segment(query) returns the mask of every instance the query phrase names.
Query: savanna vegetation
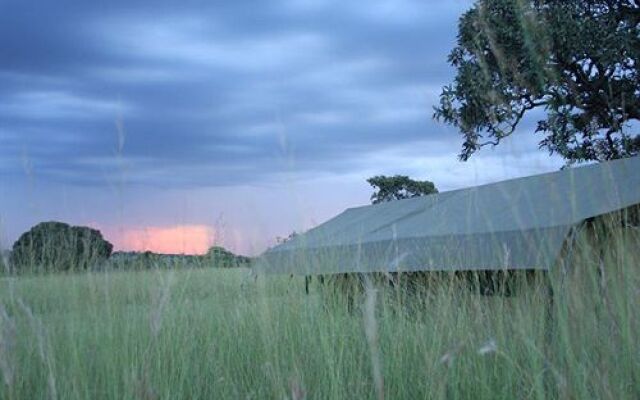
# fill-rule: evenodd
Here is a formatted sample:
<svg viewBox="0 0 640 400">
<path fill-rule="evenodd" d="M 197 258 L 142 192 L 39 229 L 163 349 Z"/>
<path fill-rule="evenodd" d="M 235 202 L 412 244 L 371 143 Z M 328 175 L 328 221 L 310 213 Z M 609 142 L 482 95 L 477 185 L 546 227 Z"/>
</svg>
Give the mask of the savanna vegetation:
<svg viewBox="0 0 640 400">
<path fill-rule="evenodd" d="M 38 224 L 20 236 L 13 245 L 12 250 L 6 254 L 0 254 L 0 275 L 40 274 L 47 273 L 107 270 L 137 270 L 158 268 L 205 267 L 228 268 L 248 267 L 252 261 L 250 257 L 235 254 L 220 246 L 212 246 L 205 255 L 171 255 L 154 253 L 150 251 L 138 252 L 128 252 L 120 251 L 113 253 L 113 245 L 103 237 L 101 231 L 83 226 L 72 226 L 62 222 L 52 221 Z"/>
<path fill-rule="evenodd" d="M 185 255 L 181 254 L 175 255 L 160 254 L 149 251 L 139 252 L 115 252 L 106 263 L 102 265 L 101 269 L 112 269 L 121 271 L 130 270 L 136 271 L 163 268 L 161 269 L 182 268 L 245 268 L 249 267 L 252 261 L 250 257 L 235 254 L 220 246 L 212 246 L 205 255 Z"/>
<path fill-rule="evenodd" d="M 38 224 L 20 236 L 13 246 L 9 266 L 13 272 L 28 273 L 87 270 L 105 261 L 112 253 L 113 245 L 105 239 L 99 231 L 86 227 L 71 226 L 65 223 L 52 221 Z"/>
<path fill-rule="evenodd" d="M 640 396 L 640 364 L 639 261 L 640 234 L 633 227 L 608 231 L 606 240 L 593 240 L 599 233 L 579 233 L 573 253 L 551 273 L 550 279 L 535 279 L 522 287 L 517 296 L 483 296 L 455 275 L 444 275 L 410 291 L 386 285 L 370 285 L 357 297 L 355 310 L 347 310 L 345 293 L 334 286 L 312 285 L 306 296 L 302 280 L 279 276 L 256 276 L 248 269 L 160 269 L 135 272 L 93 272 L 0 279 L 0 398 L 7 399 L 207 399 L 214 398 L 293 399 L 416 398 L 451 399 L 576 398 L 631 399 Z M 551 283 L 554 295 L 551 299 L 547 282 Z"/>
</svg>

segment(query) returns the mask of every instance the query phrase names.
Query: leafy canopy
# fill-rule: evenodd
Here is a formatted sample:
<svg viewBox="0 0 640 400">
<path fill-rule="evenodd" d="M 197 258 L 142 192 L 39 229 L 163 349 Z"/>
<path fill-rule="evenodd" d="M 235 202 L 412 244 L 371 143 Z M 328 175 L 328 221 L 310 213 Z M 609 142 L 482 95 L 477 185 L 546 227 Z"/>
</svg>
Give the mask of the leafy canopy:
<svg viewBox="0 0 640 400">
<path fill-rule="evenodd" d="M 208 251 L 205 257 L 216 267 L 223 268 L 233 268 L 238 267 L 249 266 L 252 260 L 248 257 L 237 255 L 220 246 L 212 246 Z"/>
<path fill-rule="evenodd" d="M 112 244 L 105 240 L 99 231 L 88 227 L 72 226 L 59 222 L 44 222 L 32 227 L 29 231 L 22 234 L 14 244 L 11 254 L 11 263 L 17 272 L 47 272 L 90 269 L 110 257 L 113 249 Z"/>
<path fill-rule="evenodd" d="M 367 181 L 375 190 L 371 197 L 372 204 L 375 204 L 387 201 L 398 200 L 432 194 L 438 192 L 433 182 L 427 181 L 419 181 L 413 180 L 406 176 L 401 175 L 389 176 L 380 175 L 369 178 Z"/>
<path fill-rule="evenodd" d="M 538 121 L 536 132 L 545 135 L 538 144 L 550 152 L 559 154 L 569 163 L 588 161 L 601 161 L 637 155 L 640 150 L 640 84 L 638 70 L 640 55 L 640 3 L 636 0 L 480 0 L 460 18 L 457 45 L 450 54 L 448 61 L 458 70 L 454 82 L 443 88 L 434 117 L 459 129 L 464 138 L 460 159 L 465 160 L 485 145 L 496 145 L 513 133 L 525 114 L 535 109 L 544 109 L 546 117 Z"/>
</svg>

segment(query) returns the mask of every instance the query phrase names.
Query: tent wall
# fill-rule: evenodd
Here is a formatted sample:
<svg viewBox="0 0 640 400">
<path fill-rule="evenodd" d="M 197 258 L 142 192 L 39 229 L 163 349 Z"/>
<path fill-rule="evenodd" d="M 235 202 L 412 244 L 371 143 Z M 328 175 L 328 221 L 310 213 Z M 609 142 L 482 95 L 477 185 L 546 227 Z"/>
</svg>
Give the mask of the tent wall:
<svg viewBox="0 0 640 400">
<path fill-rule="evenodd" d="M 543 270 L 551 268 L 557 259 L 570 226 L 557 227 L 524 231 L 503 232 L 481 235 L 460 235 L 431 238 L 427 243 L 420 238 L 400 239 L 390 242 L 367 243 L 323 248 L 303 248 L 293 251 L 271 252 L 261 258 L 262 267 L 273 273 L 282 273 L 306 275 L 328 274 L 354 272 L 395 272 L 512 269 Z"/>
</svg>

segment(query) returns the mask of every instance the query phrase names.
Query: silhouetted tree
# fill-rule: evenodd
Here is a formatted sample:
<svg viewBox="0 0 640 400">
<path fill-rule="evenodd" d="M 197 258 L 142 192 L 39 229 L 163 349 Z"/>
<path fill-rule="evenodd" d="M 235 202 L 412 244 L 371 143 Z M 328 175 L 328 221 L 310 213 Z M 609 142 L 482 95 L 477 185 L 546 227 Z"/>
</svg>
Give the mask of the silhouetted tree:
<svg viewBox="0 0 640 400">
<path fill-rule="evenodd" d="M 92 267 L 109 257 L 113 248 L 112 244 L 105 240 L 99 231 L 91 228 L 74 226 L 59 222 L 44 222 L 35 226 L 25 233 L 14 243 L 11 255 L 11 263 L 16 272 L 36 272 L 53 271 L 84 270 Z"/>
<path fill-rule="evenodd" d="M 418 181 L 410 179 L 408 176 L 399 175 L 391 176 L 380 176 L 370 177 L 367 181 L 375 190 L 371 197 L 372 204 L 375 204 L 387 201 L 397 200 L 439 193 L 433 182 L 427 181 Z"/>
<path fill-rule="evenodd" d="M 214 267 L 225 268 L 246 267 L 250 265 L 251 259 L 248 257 L 237 255 L 229 251 L 222 247 L 218 246 L 214 246 L 209 249 L 205 257 L 212 263 Z"/>
</svg>

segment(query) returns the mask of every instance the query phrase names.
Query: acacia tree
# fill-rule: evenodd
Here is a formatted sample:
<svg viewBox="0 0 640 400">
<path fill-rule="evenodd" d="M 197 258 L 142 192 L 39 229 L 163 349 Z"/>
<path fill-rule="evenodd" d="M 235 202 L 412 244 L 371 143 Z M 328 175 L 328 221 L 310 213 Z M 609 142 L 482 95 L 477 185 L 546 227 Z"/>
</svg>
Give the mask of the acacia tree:
<svg viewBox="0 0 640 400">
<path fill-rule="evenodd" d="M 550 152 L 559 154 L 569 163 L 588 161 L 601 161 L 637 155 L 640 151 L 639 121 L 640 117 L 640 80 L 638 72 L 640 56 L 640 2 L 636 0 L 481 0 L 460 18 L 457 44 L 447 60 L 458 70 L 454 82 L 443 88 L 434 118 L 459 128 L 464 138 L 460 159 L 466 160 L 483 146 L 498 144 L 512 133 L 526 114 L 535 109 L 545 109 L 546 117 L 537 122 L 536 132 L 543 135 L 539 145 Z"/>
<path fill-rule="evenodd" d="M 401 175 L 389 176 L 378 175 L 367 179 L 367 182 L 376 189 L 371 197 L 372 204 L 375 204 L 387 201 L 397 200 L 416 197 L 435 193 L 439 193 L 433 182 L 427 181 L 419 181 L 413 180 L 406 176 Z"/>
</svg>

